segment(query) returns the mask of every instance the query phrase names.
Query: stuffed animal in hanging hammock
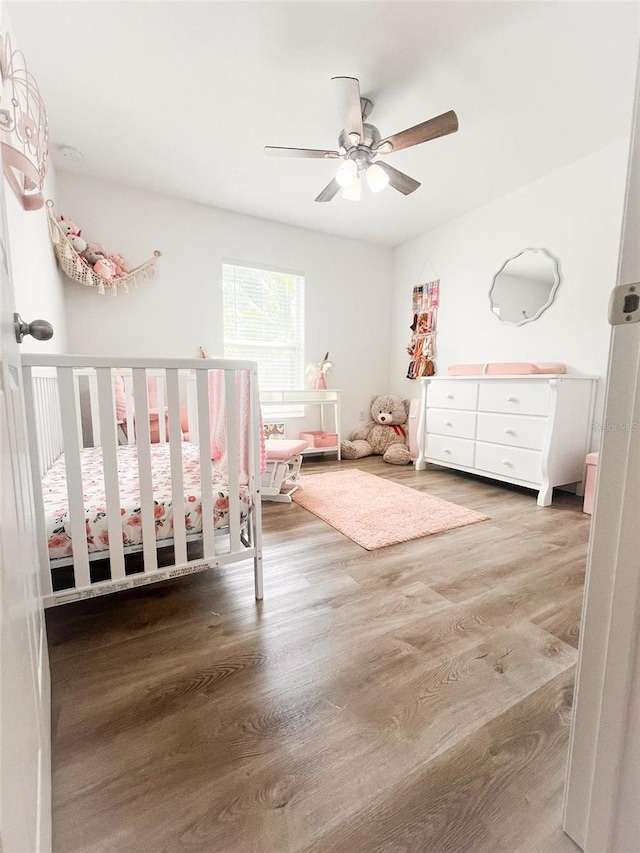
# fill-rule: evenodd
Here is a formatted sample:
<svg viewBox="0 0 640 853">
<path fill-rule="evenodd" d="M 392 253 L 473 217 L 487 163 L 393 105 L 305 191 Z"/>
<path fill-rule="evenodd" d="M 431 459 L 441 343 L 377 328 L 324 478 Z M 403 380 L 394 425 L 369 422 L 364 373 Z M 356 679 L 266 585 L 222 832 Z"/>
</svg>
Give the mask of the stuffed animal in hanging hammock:
<svg viewBox="0 0 640 853">
<path fill-rule="evenodd" d="M 80 236 L 81 232 L 77 224 L 71 219 L 63 214 L 59 214 L 56 219 L 65 236 L 76 235 Z"/>
<path fill-rule="evenodd" d="M 74 221 L 63 214 L 59 214 L 56 219 L 61 229 L 74 249 L 80 256 L 94 271 L 98 275 L 106 281 L 122 277 L 128 274 L 130 270 L 123 256 L 119 254 L 106 252 L 100 244 L 94 242 L 88 243 L 82 238 L 80 229 Z"/>
<path fill-rule="evenodd" d="M 78 254 L 82 254 L 87 247 L 86 241 L 79 235 L 74 235 L 70 234 L 66 236 L 72 246 Z"/>
<path fill-rule="evenodd" d="M 114 264 L 104 256 L 104 254 L 98 250 L 97 244 L 89 244 L 82 254 L 82 256 L 88 265 L 91 266 L 95 273 L 107 281 L 113 279 L 116 275 L 116 269 Z"/>
<path fill-rule="evenodd" d="M 391 464 L 406 465 L 411 461 L 410 451 L 407 445 L 407 434 L 404 425 L 408 418 L 410 402 L 394 396 L 373 396 L 370 407 L 372 420 L 351 434 L 351 440 L 342 440 L 341 445 L 341 456 L 345 459 L 356 459 L 371 455 L 382 455 L 384 461 Z"/>
<path fill-rule="evenodd" d="M 116 277 L 116 268 L 113 262 L 107 258 L 101 257 L 96 262 L 93 267 L 94 272 L 102 278 L 108 281 Z"/>
<path fill-rule="evenodd" d="M 114 264 L 116 277 L 121 277 L 126 275 L 130 272 L 130 268 L 122 255 L 114 253 L 106 252 L 105 257 Z"/>
</svg>

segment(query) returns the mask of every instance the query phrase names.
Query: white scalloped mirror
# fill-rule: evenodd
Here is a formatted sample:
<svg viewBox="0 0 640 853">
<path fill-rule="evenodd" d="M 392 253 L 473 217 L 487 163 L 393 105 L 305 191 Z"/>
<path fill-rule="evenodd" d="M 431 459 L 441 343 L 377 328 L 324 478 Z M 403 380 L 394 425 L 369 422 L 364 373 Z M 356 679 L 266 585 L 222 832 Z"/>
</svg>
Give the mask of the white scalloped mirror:
<svg viewBox="0 0 640 853">
<path fill-rule="evenodd" d="M 490 302 L 492 311 L 500 321 L 512 325 L 521 325 L 536 320 L 552 302 L 561 279 L 558 260 L 544 248 L 527 248 L 505 262 L 494 278 L 489 293 Z"/>
</svg>

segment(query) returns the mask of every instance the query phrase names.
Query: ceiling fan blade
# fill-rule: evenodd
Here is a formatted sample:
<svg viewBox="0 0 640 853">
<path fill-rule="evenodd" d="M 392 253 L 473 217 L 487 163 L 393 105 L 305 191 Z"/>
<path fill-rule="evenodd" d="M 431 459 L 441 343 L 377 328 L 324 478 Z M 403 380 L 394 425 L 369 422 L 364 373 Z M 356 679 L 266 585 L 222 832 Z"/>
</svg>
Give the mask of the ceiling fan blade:
<svg viewBox="0 0 640 853">
<path fill-rule="evenodd" d="M 334 178 L 320 193 L 315 200 L 317 202 L 327 202 L 333 199 L 342 188 Z"/>
<path fill-rule="evenodd" d="M 389 179 L 389 185 L 400 192 L 404 195 L 409 195 L 421 186 L 419 182 L 400 171 L 379 160 L 374 161 L 387 175 Z"/>
<path fill-rule="evenodd" d="M 333 77 L 332 81 L 336 100 L 341 118 L 343 122 L 343 127 L 347 135 L 354 134 L 358 136 L 358 141 L 362 141 L 364 137 L 359 81 L 355 78 L 349 77 Z"/>
<path fill-rule="evenodd" d="M 297 157 L 304 158 L 335 159 L 341 157 L 337 151 L 312 149 L 294 148 L 285 147 L 265 146 L 264 153 L 270 156 Z"/>
<path fill-rule="evenodd" d="M 374 146 L 374 150 L 384 153 L 389 153 L 404 149 L 457 131 L 459 126 L 456 113 L 452 110 L 381 140 Z"/>
</svg>

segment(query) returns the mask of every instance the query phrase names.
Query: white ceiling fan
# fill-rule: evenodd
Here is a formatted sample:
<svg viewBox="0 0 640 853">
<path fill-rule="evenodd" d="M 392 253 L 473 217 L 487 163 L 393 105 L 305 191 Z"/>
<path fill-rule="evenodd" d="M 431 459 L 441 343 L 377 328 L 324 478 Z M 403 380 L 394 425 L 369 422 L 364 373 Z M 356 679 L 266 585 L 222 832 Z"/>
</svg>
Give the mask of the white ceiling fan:
<svg viewBox="0 0 640 853">
<path fill-rule="evenodd" d="M 373 108 L 372 100 L 360 96 L 359 80 L 352 77 L 333 77 L 332 82 L 343 126 L 338 139 L 338 150 L 309 149 L 269 146 L 264 148 L 266 155 L 342 160 L 335 177 L 321 192 L 314 201 L 325 202 L 332 200 L 342 188 L 342 198 L 358 201 L 361 197 L 362 179 L 366 180 L 368 187 L 375 193 L 389 185 L 406 196 L 421 186 L 419 182 L 389 165 L 379 157 L 458 131 L 458 121 L 456 113 L 452 110 L 388 137 L 382 138 L 378 128 L 366 121 Z"/>
</svg>

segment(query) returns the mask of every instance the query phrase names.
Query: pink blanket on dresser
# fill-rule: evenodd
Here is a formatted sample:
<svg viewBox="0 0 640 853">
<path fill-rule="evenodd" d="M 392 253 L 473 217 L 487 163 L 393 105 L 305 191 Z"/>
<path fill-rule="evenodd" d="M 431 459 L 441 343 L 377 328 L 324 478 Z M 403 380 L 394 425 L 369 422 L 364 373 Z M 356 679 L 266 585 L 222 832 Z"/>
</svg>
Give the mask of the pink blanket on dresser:
<svg viewBox="0 0 640 853">
<path fill-rule="evenodd" d="M 465 364 L 453 365 L 448 368 L 449 375 L 458 376 L 481 375 L 525 375 L 548 374 L 564 374 L 567 366 L 561 363 L 551 363 L 543 362 L 533 363 L 505 362 L 503 363 Z"/>
</svg>

